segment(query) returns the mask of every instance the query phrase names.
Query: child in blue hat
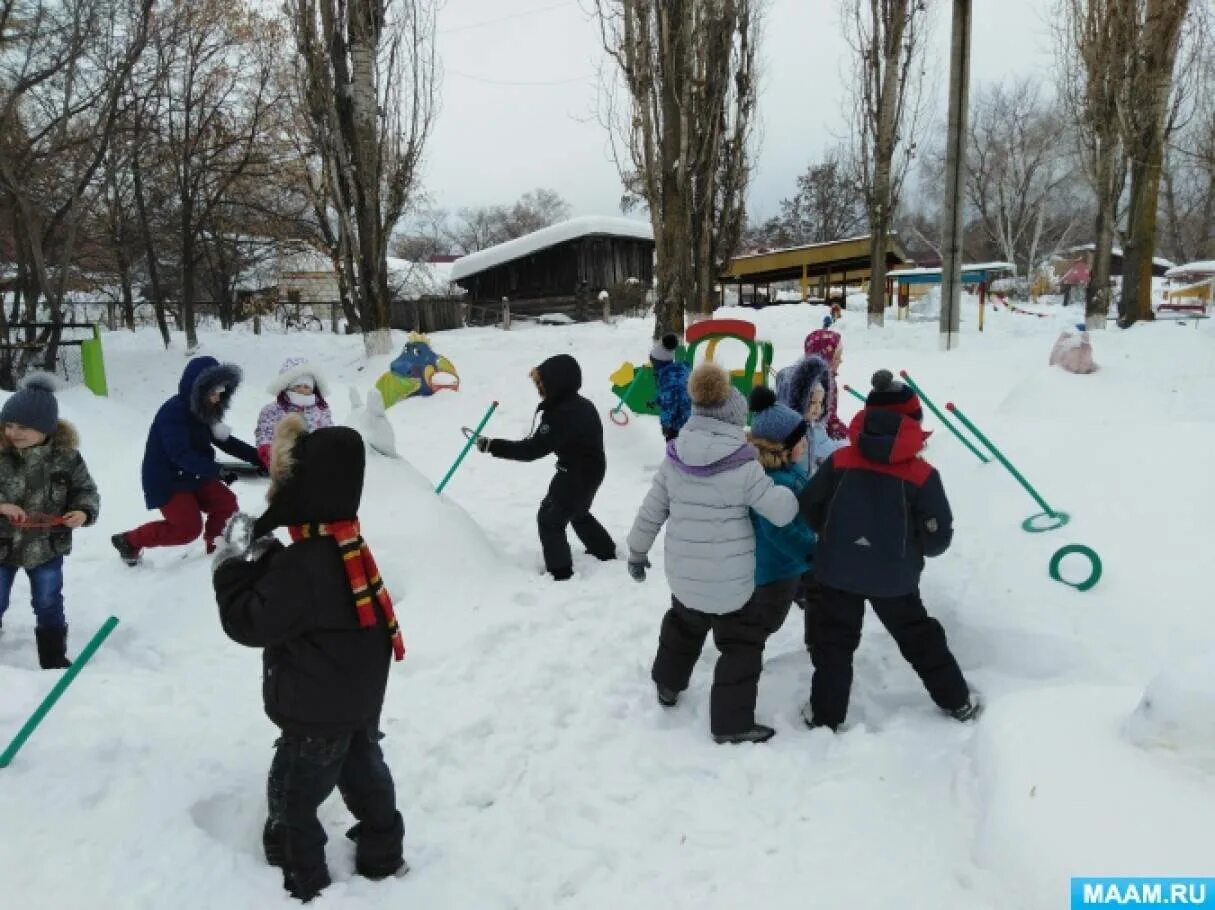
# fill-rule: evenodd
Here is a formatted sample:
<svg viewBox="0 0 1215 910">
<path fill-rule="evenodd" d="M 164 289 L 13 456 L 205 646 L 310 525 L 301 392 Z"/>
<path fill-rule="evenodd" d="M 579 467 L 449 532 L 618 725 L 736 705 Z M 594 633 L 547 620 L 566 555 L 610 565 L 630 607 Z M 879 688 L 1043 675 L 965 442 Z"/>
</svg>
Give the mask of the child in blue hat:
<svg viewBox="0 0 1215 910">
<path fill-rule="evenodd" d="M 753 511 L 751 515 L 756 541 L 755 602 L 761 605 L 770 634 L 775 633 L 783 623 L 793 602 L 802 576 L 810 571 L 812 554 L 816 538 L 808 524 L 801 517 L 780 528 Z M 806 420 L 791 408 L 777 401 L 775 393 L 766 386 L 754 388 L 749 399 L 752 418 L 750 441 L 757 451 L 760 463 L 775 484 L 789 489 L 799 495 L 809 482 L 809 475 L 801 463 L 808 443 Z"/>
</svg>

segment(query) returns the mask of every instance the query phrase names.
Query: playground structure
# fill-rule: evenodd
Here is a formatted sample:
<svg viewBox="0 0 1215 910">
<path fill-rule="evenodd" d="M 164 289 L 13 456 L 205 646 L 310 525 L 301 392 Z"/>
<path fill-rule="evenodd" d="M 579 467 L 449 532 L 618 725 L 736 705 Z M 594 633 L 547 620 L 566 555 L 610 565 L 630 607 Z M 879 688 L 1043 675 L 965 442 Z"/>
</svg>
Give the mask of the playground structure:
<svg viewBox="0 0 1215 910">
<path fill-rule="evenodd" d="M 1015 265 L 1005 262 L 989 262 L 962 266 L 961 282 L 963 286 L 977 286 L 979 299 L 979 331 L 983 330 L 987 295 L 992 282 L 998 278 L 1009 277 L 1015 275 Z M 942 268 L 914 268 L 894 271 L 888 275 L 897 288 L 897 319 L 908 319 L 913 288 L 942 284 Z"/>
<path fill-rule="evenodd" d="M 747 347 L 745 366 L 730 371 L 731 383 L 746 397 L 756 385 L 765 385 L 772 365 L 774 350 L 771 342 L 757 339 L 755 325 L 744 320 L 730 319 L 711 319 L 692 324 L 685 334 L 685 343 L 676 350 L 674 359 L 694 367 L 698 351 L 703 348 L 703 360 L 715 361 L 721 341 L 738 341 Z M 627 362 L 610 375 L 613 393 L 621 400 L 610 413 L 613 421 L 623 425 L 628 419 L 617 420 L 626 406 L 636 414 L 659 415 L 656 379 L 651 365 L 636 366 Z"/>
<path fill-rule="evenodd" d="M 459 387 L 459 377 L 453 362 L 433 351 L 428 336 L 410 332 L 409 338 L 401 353 L 390 365 L 390 369 L 379 377 L 375 385 L 380 394 L 385 410 L 410 397 L 427 397 L 443 390 L 457 391 Z M 441 380 L 443 376 L 451 376 L 454 382 Z"/>
<path fill-rule="evenodd" d="M 1205 316 L 1215 296 L 1215 261 L 1203 261 L 1186 264 L 1169 269 L 1165 274 L 1170 286 L 1163 292 L 1163 301 L 1157 305 L 1157 311 L 1188 313 Z"/>
</svg>

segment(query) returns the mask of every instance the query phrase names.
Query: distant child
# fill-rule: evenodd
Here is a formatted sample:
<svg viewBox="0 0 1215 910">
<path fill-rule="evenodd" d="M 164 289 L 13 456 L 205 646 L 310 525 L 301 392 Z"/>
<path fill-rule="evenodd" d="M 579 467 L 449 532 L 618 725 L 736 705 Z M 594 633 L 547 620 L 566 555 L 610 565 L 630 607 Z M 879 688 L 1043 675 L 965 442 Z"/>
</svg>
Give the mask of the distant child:
<svg viewBox="0 0 1215 910">
<path fill-rule="evenodd" d="M 64 557 L 71 553 L 73 530 L 96 523 L 99 512 L 99 493 L 79 450 L 79 438 L 73 426 L 58 418 L 57 379 L 44 373 L 33 373 L 24 378 L 18 391 L 8 398 L 0 411 L 3 434 L 0 440 L 0 622 L 9 605 L 12 586 L 19 570 L 25 571 L 30 583 L 32 604 L 36 619 L 35 636 L 41 669 L 62 669 L 72 666 L 66 655 L 67 626 L 64 609 L 63 586 Z"/>
<path fill-rule="evenodd" d="M 215 447 L 263 472 L 265 468 L 255 448 L 231 435 L 231 429 L 221 421 L 242 379 L 241 369 L 232 364 L 221 364 L 212 357 L 197 357 L 188 362 L 180 379 L 178 393 L 163 404 L 155 416 L 148 434 L 142 468 L 142 479 L 146 508 L 160 510 L 164 519 L 112 537 L 111 541 L 126 565 L 137 566 L 143 549 L 187 544 L 203 534 L 208 554 L 214 551 L 216 541 L 237 509 L 237 500 L 228 487 L 238 476 L 221 468 L 215 459 Z"/>
<path fill-rule="evenodd" d="M 403 659 L 404 649 L 390 599 L 357 521 L 365 470 L 365 443 L 356 431 L 341 426 L 309 433 L 302 415 L 292 414 L 279 423 L 272 449 L 272 472 L 267 511 L 257 520 L 238 514 L 229 525 L 215 559 L 213 583 L 224 632 L 240 645 L 263 648 L 263 696 L 266 715 L 281 730 L 268 779 L 268 816 L 262 836 L 267 863 L 282 869 L 285 889 L 307 903 L 331 883 L 324 850 L 327 838 L 316 812 L 336 787 L 357 822 L 346 835 L 355 842 L 355 871 L 364 878 L 381 879 L 409 871 L 402 854 L 403 820 L 396 807 L 395 785 L 379 745 L 381 716 L 391 658 Z M 269 534 L 286 527 L 293 543 L 285 548 Z"/>
<path fill-rule="evenodd" d="M 812 693 L 802 715 L 809 726 L 837 729 L 846 719 L 853 673 L 853 655 L 860 641 L 865 602 L 869 602 L 909 663 L 916 670 L 936 705 L 959 721 L 972 720 L 981 710 L 949 648 L 941 625 L 927 614 L 920 597 L 919 584 L 925 557 L 939 556 L 949 548 L 953 533 L 951 512 L 938 471 L 920 457 L 928 435 L 921 426 L 922 412 L 917 394 L 883 369 L 874 375 L 872 393 L 850 427 L 851 445 L 832 454 L 799 497 L 802 514 L 820 537 L 815 553 L 815 573 L 822 587 L 822 604 L 808 613 L 811 623 Z"/>
<path fill-rule="evenodd" d="M 268 387 L 268 391 L 275 399 L 261 410 L 255 432 L 255 445 L 262 462 L 268 466 L 275 427 L 287 414 L 298 413 L 303 416 L 310 431 L 333 426 L 332 413 L 326 400 L 327 386 L 320 372 L 303 358 L 294 357 L 286 360 L 280 369 L 278 376 Z"/>
<path fill-rule="evenodd" d="M 669 441 L 676 438 L 691 414 L 691 401 L 687 389 L 691 368 L 685 363 L 675 361 L 674 356 L 679 344 L 679 337 L 674 333 L 666 333 L 652 349 L 650 358 L 655 377 L 658 394 L 657 404 L 660 410 L 660 422 L 664 438 Z"/>
<path fill-rule="evenodd" d="M 815 539 L 814 533 L 801 517 L 781 527 L 776 526 L 753 510 L 751 517 L 756 539 L 756 567 L 754 600 L 764 613 L 770 633 L 775 633 L 785 621 L 803 575 L 809 572 Z M 776 401 L 776 395 L 767 387 L 759 386 L 752 391 L 749 404 L 753 413 L 750 438 L 758 453 L 758 461 L 776 485 L 800 494 L 810 479 L 799 463 L 807 447 L 807 423 L 796 411 Z"/>
<path fill-rule="evenodd" d="M 582 378 L 578 362 L 569 354 L 560 354 L 548 359 L 531 371 L 531 377 L 542 400 L 536 409 L 541 423 L 527 439 L 516 441 L 478 437 L 477 449 L 499 458 L 520 461 L 534 461 L 554 452 L 557 457 L 556 472 L 538 511 L 537 524 L 547 572 L 557 581 L 569 580 L 573 574 L 572 556 L 566 535 L 566 527 L 571 526 L 588 553 L 603 561 L 616 559 L 615 541 L 589 511 L 606 473 L 602 423 L 596 408 L 590 401 L 578 394 Z"/>
<path fill-rule="evenodd" d="M 828 380 L 824 383 L 826 390 L 827 435 L 833 440 L 848 440 L 848 429 L 838 417 L 839 388 L 837 378 L 843 356 L 842 339 L 838 332 L 824 328 L 810 333 L 805 339 L 804 350 L 806 357 L 817 356 L 823 359 L 829 366 Z"/>
<path fill-rule="evenodd" d="M 721 653 L 715 669 L 710 711 L 712 735 L 717 743 L 765 742 L 776 733 L 773 728 L 755 723 L 754 715 L 763 651 L 769 628 L 764 608 L 755 598 L 756 543 L 749 512 L 750 508 L 777 527 L 789 524 L 797 515 L 796 499 L 789 490 L 779 488 L 763 471 L 746 437 L 747 403 L 721 367 L 707 360 L 692 372 L 689 389 L 693 414 L 676 439 L 668 443 L 666 456 L 639 511 L 628 538 L 628 573 L 640 583 L 650 565 L 647 555 L 664 523 L 667 527 L 665 542 L 665 572 L 672 594 L 671 605 L 662 622 L 659 645 L 651 672 L 660 705 L 673 707 L 688 683 L 710 630 Z"/>
</svg>

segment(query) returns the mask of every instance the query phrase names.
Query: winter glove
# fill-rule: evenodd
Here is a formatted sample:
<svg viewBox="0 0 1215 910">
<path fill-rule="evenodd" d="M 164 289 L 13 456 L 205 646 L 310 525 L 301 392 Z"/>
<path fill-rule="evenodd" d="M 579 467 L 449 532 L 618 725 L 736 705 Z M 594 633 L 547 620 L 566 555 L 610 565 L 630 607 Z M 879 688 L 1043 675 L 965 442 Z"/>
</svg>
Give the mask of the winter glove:
<svg viewBox="0 0 1215 910">
<path fill-rule="evenodd" d="M 489 452 L 490 447 L 493 440 L 487 437 L 477 435 L 475 444 L 478 450 L 483 453 Z"/>
<path fill-rule="evenodd" d="M 254 519 L 247 514 L 239 513 L 232 516 L 224 530 L 222 538 L 218 541 L 212 564 L 213 573 L 230 560 L 247 558 L 253 541 L 252 534 Z"/>
<path fill-rule="evenodd" d="M 220 478 L 224 484 L 230 486 L 237 481 L 239 476 L 236 472 L 229 470 L 221 471 Z"/>
<path fill-rule="evenodd" d="M 646 570 L 652 566 L 648 558 L 645 554 L 640 554 L 631 552 L 628 559 L 627 566 L 630 577 L 635 581 L 640 583 L 646 581 Z"/>
</svg>

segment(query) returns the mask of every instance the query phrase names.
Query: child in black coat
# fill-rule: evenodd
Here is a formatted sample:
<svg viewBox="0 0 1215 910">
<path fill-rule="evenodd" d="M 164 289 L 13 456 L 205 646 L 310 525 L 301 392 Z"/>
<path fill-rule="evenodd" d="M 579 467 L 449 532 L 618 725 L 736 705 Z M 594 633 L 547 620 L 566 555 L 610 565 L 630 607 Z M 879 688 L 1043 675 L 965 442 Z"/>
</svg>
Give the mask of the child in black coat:
<svg viewBox="0 0 1215 910">
<path fill-rule="evenodd" d="M 814 670 L 811 697 L 802 715 L 809 726 L 837 729 L 846 718 L 853 672 L 853 655 L 859 644 L 865 604 L 868 600 L 937 705 L 960 722 L 973 719 L 981 709 L 950 650 L 941 624 L 927 614 L 918 589 L 925 558 L 942 555 L 952 542 L 952 515 L 938 471 L 919 456 L 929 435 L 921 428 L 922 412 L 918 396 L 885 370 L 877 372 L 865 408 L 851 422 L 849 447 L 833 452 L 799 497 L 803 516 L 818 534 L 814 571 L 822 592 L 821 603 L 808 614 L 808 638 Z"/>
<path fill-rule="evenodd" d="M 552 453 L 557 455 L 556 473 L 540 506 L 537 521 L 546 569 L 558 582 L 573 577 L 572 557 L 565 531 L 570 524 L 589 554 L 605 561 L 616 559 L 615 541 L 589 511 L 606 472 L 602 422 L 594 405 L 578 393 L 582 378 L 578 362 L 569 354 L 560 354 L 546 360 L 530 373 L 542 400 L 536 411 L 542 418 L 539 425 L 527 439 L 516 441 L 478 437 L 477 449 L 499 458 L 521 461 L 533 461 Z"/>
<path fill-rule="evenodd" d="M 336 787 L 357 822 L 347 835 L 356 843 L 355 866 L 359 874 L 376 880 L 408 871 L 402 856 L 403 821 L 396 807 L 394 781 L 381 753 L 379 723 L 391 659 L 405 654 L 390 600 L 359 530 L 357 514 L 362 492 L 365 461 L 364 443 L 358 433 L 342 426 L 309 433 L 301 415 L 290 415 L 278 425 L 272 447 L 269 507 L 259 520 L 237 514 L 229 525 L 215 559 L 214 584 L 223 630 L 237 643 L 263 648 L 263 693 L 266 715 L 282 730 L 269 774 L 264 850 L 269 864 L 282 868 L 285 889 L 307 903 L 331 883 L 323 850 L 327 838 L 316 811 Z M 276 527 L 287 527 L 294 543 L 285 548 L 270 535 Z"/>
</svg>

